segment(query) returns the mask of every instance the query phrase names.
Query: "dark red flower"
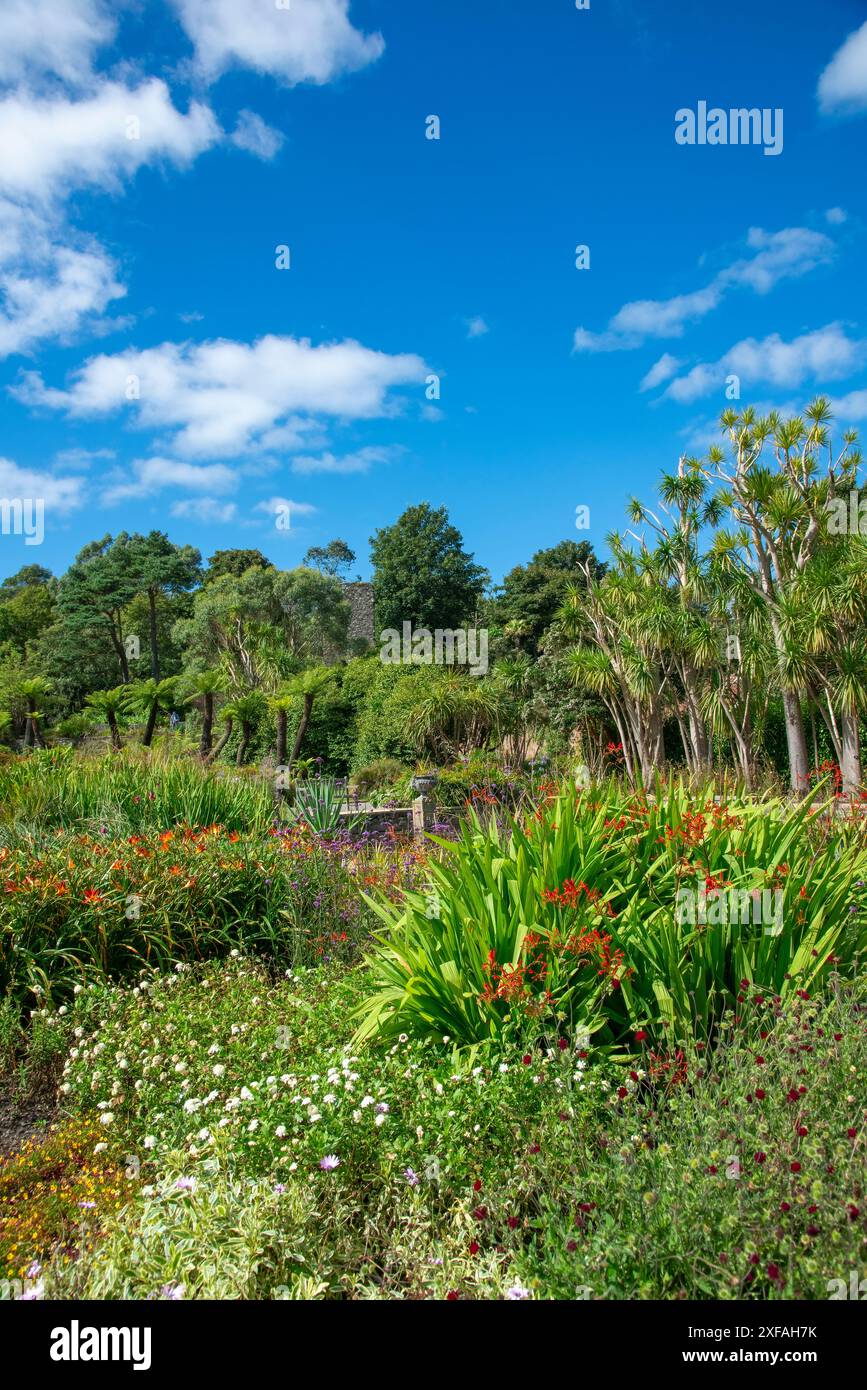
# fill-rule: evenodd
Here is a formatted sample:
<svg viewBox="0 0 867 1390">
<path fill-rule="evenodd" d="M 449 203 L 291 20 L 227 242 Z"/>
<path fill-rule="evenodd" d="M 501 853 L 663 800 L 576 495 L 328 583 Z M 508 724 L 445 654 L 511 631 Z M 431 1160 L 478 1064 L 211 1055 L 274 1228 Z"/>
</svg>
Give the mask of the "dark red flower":
<svg viewBox="0 0 867 1390">
<path fill-rule="evenodd" d="M 452 1290 L 447 1293 L 446 1297 L 447 1301 L 452 1301 L 459 1300 L 460 1296 L 457 1291 Z"/>
<path fill-rule="evenodd" d="M 790 1165 L 790 1171 L 793 1173 L 799 1173 L 801 1170 L 801 1163 L 798 1161 L 793 1161 Z"/>
<path fill-rule="evenodd" d="M 766 1093 L 763 1089 L 757 1088 L 755 1092 L 755 1098 L 760 1101 L 765 1099 Z"/>
<path fill-rule="evenodd" d="M 647 1033 L 643 1030 L 638 1030 L 635 1034 L 635 1041 L 639 1043 L 645 1041 L 647 1037 Z"/>
<path fill-rule="evenodd" d="M 779 1266 L 774 1263 L 770 1263 L 767 1267 L 767 1274 L 769 1279 L 773 1281 L 778 1281 L 781 1277 Z"/>
<path fill-rule="evenodd" d="M 473 1191 L 478 1192 L 482 1189 L 482 1184 L 481 1180 L 476 1179 L 473 1183 Z"/>
<path fill-rule="evenodd" d="M 469 1249 L 469 1253 L 474 1256 L 479 1252 L 480 1248 L 479 1244 L 474 1241 L 470 1243 Z"/>
<path fill-rule="evenodd" d="M 764 1151 L 757 1151 L 754 1156 L 756 1163 L 761 1164 L 765 1162 L 767 1156 Z"/>
<path fill-rule="evenodd" d="M 522 1058 L 522 1063 L 525 1065 L 530 1065 L 532 1060 L 531 1056 L 529 1054 L 525 1054 Z"/>
</svg>

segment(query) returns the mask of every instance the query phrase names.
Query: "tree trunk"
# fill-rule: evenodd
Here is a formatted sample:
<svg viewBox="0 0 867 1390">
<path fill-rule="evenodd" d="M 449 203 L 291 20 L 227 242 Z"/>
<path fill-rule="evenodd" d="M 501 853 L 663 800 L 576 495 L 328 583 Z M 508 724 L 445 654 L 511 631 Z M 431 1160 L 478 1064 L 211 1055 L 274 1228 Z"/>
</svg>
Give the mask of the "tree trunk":
<svg viewBox="0 0 867 1390">
<path fill-rule="evenodd" d="M 313 694 L 304 694 L 304 701 L 302 713 L 295 739 L 291 757 L 290 766 L 298 759 L 309 722 L 314 700 Z"/>
<path fill-rule="evenodd" d="M 251 735 L 251 722 L 242 719 L 241 724 L 241 736 L 237 752 L 236 761 L 236 766 L 241 766 L 245 758 Z"/>
<path fill-rule="evenodd" d="M 219 756 L 225 747 L 231 737 L 233 729 L 233 718 L 227 715 L 225 727 L 225 731 L 215 747 L 208 754 L 205 760 L 209 763 L 214 762 Z"/>
<path fill-rule="evenodd" d="M 113 751 L 120 751 L 122 745 L 118 726 L 116 716 L 113 710 L 109 709 L 106 713 L 108 726 L 109 727 L 111 744 Z"/>
<path fill-rule="evenodd" d="M 860 751 L 860 720 L 858 714 L 854 709 L 841 713 L 840 724 L 842 754 L 841 758 L 842 790 L 844 795 L 856 796 L 862 788 L 862 771 Z"/>
<path fill-rule="evenodd" d="M 129 667 L 125 649 L 122 639 L 118 634 L 113 624 L 111 626 L 111 638 L 119 663 L 121 674 L 121 680 L 122 684 L 126 685 L 130 683 Z"/>
<path fill-rule="evenodd" d="M 149 614 L 149 629 L 151 660 L 151 675 L 155 681 L 159 681 L 159 664 L 157 631 L 156 593 L 150 588 L 148 592 Z"/>
<path fill-rule="evenodd" d="M 809 761 L 800 696 L 792 690 L 783 689 L 782 694 L 790 772 L 791 789 L 799 795 L 804 795 L 809 787 Z"/>
<path fill-rule="evenodd" d="M 214 708 L 214 694 L 206 693 L 203 697 L 202 726 L 199 749 L 199 756 L 204 760 L 210 752 L 212 747 Z"/>
<path fill-rule="evenodd" d="M 145 733 L 142 740 L 142 746 L 150 747 L 152 742 L 159 710 L 159 704 L 157 700 L 154 700 L 149 710 Z"/>
<path fill-rule="evenodd" d="M 276 750 L 277 764 L 283 766 L 287 761 L 288 717 L 286 709 L 278 709 L 277 714 L 277 746 Z"/>
</svg>

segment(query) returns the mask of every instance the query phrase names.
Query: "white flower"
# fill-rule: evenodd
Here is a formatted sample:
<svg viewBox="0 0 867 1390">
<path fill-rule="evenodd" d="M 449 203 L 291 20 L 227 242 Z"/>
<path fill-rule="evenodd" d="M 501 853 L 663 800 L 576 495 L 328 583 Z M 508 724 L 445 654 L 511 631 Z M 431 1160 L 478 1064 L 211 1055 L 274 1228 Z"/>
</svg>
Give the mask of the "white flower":
<svg viewBox="0 0 867 1390">
<path fill-rule="evenodd" d="M 362 1108 L 366 1108 L 370 1105 L 375 1104 L 375 1098 L 371 1096 L 367 1095 L 362 1100 L 360 1103 Z"/>
<path fill-rule="evenodd" d="M 105 1142 L 101 1142 L 94 1146 L 94 1153 L 102 1152 L 106 1150 L 108 1146 Z"/>
<path fill-rule="evenodd" d="M 285 1125 L 282 1124 L 276 1127 L 275 1132 L 276 1137 L 281 1138 L 285 1138 L 287 1131 Z"/>
<path fill-rule="evenodd" d="M 240 1089 L 240 1099 L 245 1101 L 254 1099 L 252 1092 L 245 1086 Z"/>
<path fill-rule="evenodd" d="M 109 1111 L 104 1111 L 100 1116 L 100 1122 L 103 1126 L 107 1127 L 113 1123 L 115 1117 L 113 1113 Z"/>
<path fill-rule="evenodd" d="M 387 1120 L 388 1116 L 384 1113 L 378 1113 L 375 1117 L 375 1123 L 377 1127 L 383 1125 Z"/>
<path fill-rule="evenodd" d="M 216 1064 L 212 1069 L 212 1074 L 217 1077 L 222 1077 L 225 1073 L 226 1067 L 222 1064 Z"/>
<path fill-rule="evenodd" d="M 146 1150 L 155 1149 L 157 1142 L 156 1136 L 150 1135 L 145 1137 L 143 1142 L 143 1146 Z"/>
</svg>

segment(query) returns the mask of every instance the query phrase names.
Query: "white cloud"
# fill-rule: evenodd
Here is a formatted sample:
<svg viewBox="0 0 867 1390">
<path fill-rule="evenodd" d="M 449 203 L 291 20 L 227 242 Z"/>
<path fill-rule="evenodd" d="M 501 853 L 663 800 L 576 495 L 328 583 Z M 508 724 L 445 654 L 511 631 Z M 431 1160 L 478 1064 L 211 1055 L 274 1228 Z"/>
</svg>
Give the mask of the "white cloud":
<svg viewBox="0 0 867 1390">
<path fill-rule="evenodd" d="M 51 219 L 0 199 L 0 357 L 27 352 L 46 339 L 68 340 L 86 324 L 91 332 L 99 333 L 120 323 L 105 323 L 101 317 L 112 302 L 126 295 L 125 287 L 116 279 L 116 266 L 99 244 L 58 228 Z"/>
<path fill-rule="evenodd" d="M 381 34 L 364 35 L 353 27 L 348 17 L 349 0 L 296 0 L 278 7 L 276 0 L 200 0 L 172 0 L 172 5 L 195 48 L 194 66 L 210 82 L 232 67 L 244 67 L 282 79 L 290 85 L 305 82 L 323 84 L 343 72 L 358 70 L 379 57 L 385 48 Z"/>
<path fill-rule="evenodd" d="M 387 355 L 350 340 L 313 347 L 310 340 L 268 335 L 251 344 L 222 340 L 193 344 L 164 343 L 148 350 L 96 355 L 73 374 L 67 390 L 47 387 L 39 373 L 25 372 L 11 394 L 24 403 L 56 409 L 78 418 L 98 417 L 126 410 L 137 427 L 168 432 L 171 452 L 187 457 L 236 457 L 247 452 L 298 447 L 306 430 L 316 427 L 321 416 L 354 420 L 394 415 L 399 407 L 389 394 L 394 387 L 422 383 L 428 370 L 421 357 L 411 354 Z M 126 399 L 130 378 L 138 382 L 139 400 Z"/>
<path fill-rule="evenodd" d="M 715 363 L 700 363 L 685 375 L 671 382 L 663 396 L 682 403 L 690 402 L 721 388 L 727 375 L 734 374 L 741 378 L 741 393 L 746 385 L 753 388 L 758 382 L 784 388 L 797 387 L 810 377 L 826 381 L 845 377 L 858 368 L 867 353 L 867 341 L 850 339 L 839 322 L 786 342 L 776 333 L 759 340 L 749 338 L 737 343 Z"/>
<path fill-rule="evenodd" d="M 831 407 L 835 418 L 845 425 L 855 421 L 867 419 L 867 389 L 856 389 L 839 398 L 831 400 Z"/>
<path fill-rule="evenodd" d="M 75 469 L 88 469 L 93 462 L 105 460 L 112 460 L 116 457 L 115 450 L 108 448 L 90 450 L 78 447 L 74 447 L 58 452 L 55 456 L 54 461 L 57 466 Z"/>
<path fill-rule="evenodd" d="M 223 494 L 235 490 L 238 480 L 237 472 L 223 464 L 197 465 L 172 458 L 158 456 L 134 461 L 131 466 L 132 477 L 128 472 L 118 470 L 102 494 L 103 505 L 110 506 L 129 499 L 151 496 L 168 487 L 175 487 L 195 492 Z"/>
<path fill-rule="evenodd" d="M 847 221 L 847 214 L 845 210 L 839 207 L 833 207 L 825 211 L 826 221 L 831 225 L 841 225 Z"/>
<path fill-rule="evenodd" d="M 850 34 L 823 71 L 819 80 L 817 92 L 820 109 L 826 113 L 841 113 L 846 114 L 867 110 L 867 22 Z"/>
<path fill-rule="evenodd" d="M 21 467 L 11 460 L 0 457 L 0 497 L 10 500 L 43 500 L 47 509 L 63 513 L 73 511 L 84 503 L 84 480 L 80 477 L 57 476 L 51 473 Z"/>
<path fill-rule="evenodd" d="M 299 456 L 292 461 L 292 469 L 295 473 L 308 475 L 318 473 L 345 474 L 366 473 L 373 465 L 392 462 L 405 451 L 401 446 L 369 446 L 339 457 L 329 452 L 316 456 Z"/>
<path fill-rule="evenodd" d="M 225 524 L 235 521 L 237 514 L 237 507 L 235 503 L 222 503 L 212 497 L 184 499 L 173 503 L 169 509 L 171 517 L 195 520 L 207 524 Z"/>
<path fill-rule="evenodd" d="M 487 322 L 480 316 L 476 316 L 466 320 L 467 336 L 470 339 L 485 335 L 490 331 Z"/>
<path fill-rule="evenodd" d="M 575 331 L 573 349 L 577 352 L 603 352 L 636 349 L 648 338 L 681 337 L 688 325 L 705 317 L 717 307 L 731 288 L 747 287 L 760 294 L 768 293 L 781 280 L 798 277 L 829 261 L 834 253 L 834 243 L 825 234 L 796 226 L 772 234 L 760 228 L 749 229 L 746 242 L 751 255 L 739 259 L 723 269 L 704 288 L 663 300 L 640 300 L 627 303 L 615 314 L 603 332 L 595 333 L 580 327 Z"/>
<path fill-rule="evenodd" d="M 77 188 L 93 187 L 112 192 L 120 191 L 124 177 L 131 177 L 143 165 L 166 161 L 182 168 L 221 138 L 221 130 L 209 106 L 192 101 L 186 115 L 175 108 L 165 82 L 151 77 L 134 88 L 118 82 L 102 82 L 96 92 L 78 101 L 61 94 L 36 99 L 28 93 L 12 92 L 0 100 L 0 191 L 38 203 L 49 203 Z"/>
<path fill-rule="evenodd" d="M 284 137 L 281 132 L 267 125 L 259 115 L 249 110 L 243 110 L 239 112 L 236 128 L 231 137 L 231 142 L 239 148 L 264 161 L 272 160 L 284 143 Z"/>
<path fill-rule="evenodd" d="M 642 392 L 652 389 L 671 378 L 683 366 L 682 361 L 667 353 L 661 356 L 653 365 L 642 380 L 639 387 Z"/>
<path fill-rule="evenodd" d="M 32 79 L 35 74 L 53 74 L 70 83 L 81 83 L 90 79 L 92 60 L 95 52 L 114 38 L 116 23 L 103 0 L 4 0 L 0 9 L 0 82 L 8 83 Z"/>
</svg>

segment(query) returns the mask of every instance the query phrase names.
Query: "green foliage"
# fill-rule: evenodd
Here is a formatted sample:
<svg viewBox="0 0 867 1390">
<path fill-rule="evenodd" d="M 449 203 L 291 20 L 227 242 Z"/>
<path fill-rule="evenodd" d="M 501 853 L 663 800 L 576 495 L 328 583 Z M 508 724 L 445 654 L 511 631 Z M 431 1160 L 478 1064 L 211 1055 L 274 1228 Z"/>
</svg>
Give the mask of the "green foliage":
<svg viewBox="0 0 867 1390">
<path fill-rule="evenodd" d="M 383 925 L 368 963 L 378 989 L 362 1007 L 358 1039 L 408 1032 L 449 1035 L 465 1045 L 500 1036 L 533 1034 L 540 1018 L 568 1020 L 619 1046 L 640 1028 L 656 1039 L 713 1038 L 725 1012 L 736 1007 L 743 980 L 786 1001 L 797 991 L 819 989 L 836 967 L 850 973 L 867 944 L 867 910 L 855 884 L 867 877 L 867 846 L 862 825 L 831 831 L 811 804 L 789 811 L 779 802 L 719 804 L 695 802 L 684 786 L 658 784 L 655 799 L 630 798 L 614 783 L 577 795 L 569 786 L 522 822 L 470 815 L 456 844 L 444 844 L 444 860 L 431 862 L 428 892 L 408 893 L 404 904 L 376 903 Z M 751 898 L 746 920 L 728 905 L 730 889 L 758 895 L 765 915 L 759 923 Z M 718 922 L 710 906 L 703 922 L 697 898 L 707 892 L 726 913 Z M 685 891 L 694 895 L 692 922 L 683 911 Z M 841 835 L 847 853 L 837 853 Z"/>
<path fill-rule="evenodd" d="M 403 622 L 409 622 L 415 627 L 451 629 L 458 627 L 473 615 L 488 575 L 464 549 L 461 534 L 449 522 L 446 508 L 432 509 L 427 502 L 406 510 L 393 525 L 377 531 L 371 539 L 376 626 L 378 632 L 388 628 L 401 630 Z"/>
</svg>

